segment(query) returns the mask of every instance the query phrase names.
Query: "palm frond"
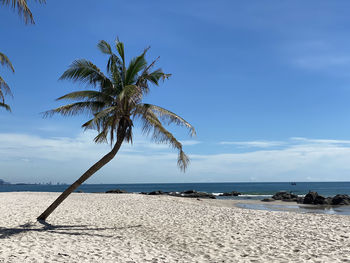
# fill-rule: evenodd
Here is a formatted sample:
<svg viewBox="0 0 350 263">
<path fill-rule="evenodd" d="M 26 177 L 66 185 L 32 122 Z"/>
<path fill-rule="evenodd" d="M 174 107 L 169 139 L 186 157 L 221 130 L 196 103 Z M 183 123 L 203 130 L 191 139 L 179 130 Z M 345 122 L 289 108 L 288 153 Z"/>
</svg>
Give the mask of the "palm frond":
<svg viewBox="0 0 350 263">
<path fill-rule="evenodd" d="M 113 142 L 113 138 L 115 131 L 116 127 L 112 125 L 115 123 L 116 123 L 116 118 L 112 117 L 109 117 L 105 118 L 102 124 L 102 130 L 94 139 L 95 143 L 107 143 L 108 141 L 108 133 L 110 136 L 110 141 L 111 145 Z"/>
<path fill-rule="evenodd" d="M 0 4 L 7 5 L 5 6 L 9 6 L 14 10 L 18 9 L 18 15 L 23 17 L 26 24 L 30 23 L 35 24 L 35 22 L 32 14 L 27 4 L 27 0 L 0 0 Z M 41 4 L 45 4 L 46 2 L 46 0 L 34 0 L 37 2 Z"/>
<path fill-rule="evenodd" d="M 112 86 L 112 84 L 108 78 L 102 73 L 98 67 L 91 62 L 84 59 L 79 59 L 81 60 L 76 60 L 70 65 L 69 69 L 64 72 L 60 78 L 60 80 L 66 79 L 71 80 L 75 82 L 78 81 L 94 85 L 99 84 L 101 85 Z"/>
<path fill-rule="evenodd" d="M 147 63 L 144 56 L 145 56 L 145 51 L 143 54 L 137 57 L 132 59 L 126 71 L 125 84 L 128 85 L 135 81 L 139 72 L 147 67 Z"/>
<path fill-rule="evenodd" d="M 94 142 L 97 143 L 107 143 L 108 141 L 108 134 L 109 130 L 107 129 L 104 130 L 97 135 L 94 139 Z"/>
<path fill-rule="evenodd" d="M 62 106 L 55 109 L 44 112 L 43 115 L 45 117 L 50 117 L 55 114 L 60 114 L 64 116 L 72 116 L 84 113 L 89 114 L 93 114 L 99 111 L 103 108 L 105 104 L 104 102 L 94 101 L 89 101 L 85 102 L 78 102 Z"/>
<path fill-rule="evenodd" d="M 99 45 L 97 45 L 101 52 L 105 54 L 112 55 L 113 53 L 111 47 L 106 41 L 102 40 L 97 44 Z"/>
<path fill-rule="evenodd" d="M 162 121 L 167 123 L 168 125 L 173 123 L 180 126 L 186 127 L 189 131 L 191 136 L 195 136 L 196 134 L 195 128 L 189 123 L 184 119 L 178 115 L 164 108 L 155 105 L 149 104 L 143 103 L 145 104 L 139 104 L 135 109 L 135 111 L 141 112 L 141 114 L 143 114 L 148 111 L 151 111 L 157 115 Z"/>
<path fill-rule="evenodd" d="M 121 59 L 122 59 L 123 63 L 125 63 L 125 59 L 124 46 L 123 42 L 119 41 L 119 40 L 117 37 L 115 44 L 117 50 L 119 55 L 120 55 Z"/>
<path fill-rule="evenodd" d="M 11 110 L 10 106 L 4 103 L 0 102 L 0 107 L 5 108 L 7 111 L 11 112 Z"/>
<path fill-rule="evenodd" d="M 119 66 L 119 68 L 122 64 L 121 60 L 119 59 L 117 55 L 114 54 L 111 47 L 106 41 L 102 40 L 100 41 L 99 41 L 98 45 L 97 45 L 100 51 L 105 54 L 110 55 L 109 59 L 107 63 L 107 72 L 110 73 L 114 70 L 114 68 Z"/>
<path fill-rule="evenodd" d="M 129 85 L 125 86 L 118 96 L 119 100 L 121 101 L 126 99 L 127 100 L 133 104 L 132 106 L 136 105 L 142 98 L 142 91 L 139 86 L 135 85 Z"/>
<path fill-rule="evenodd" d="M 164 75 L 165 75 L 161 69 L 157 69 L 157 70 L 151 73 L 146 75 L 145 78 L 147 80 L 153 83 L 153 84 L 158 86 L 159 84 L 159 80 L 162 79 L 164 80 Z"/>
<path fill-rule="evenodd" d="M 151 110 L 147 110 L 142 113 L 137 113 L 138 116 L 143 123 L 142 131 L 148 136 L 152 131 L 152 135 L 151 137 L 154 142 L 159 143 L 166 143 L 171 145 L 171 146 L 179 151 L 178 158 L 178 165 L 182 171 L 185 171 L 189 163 L 189 159 L 185 153 L 183 152 L 182 145 L 167 129 L 163 127 L 160 121 L 157 117 Z"/>
<path fill-rule="evenodd" d="M 164 80 L 170 77 L 172 75 L 170 74 L 166 74 L 160 69 L 158 69 L 154 71 L 151 73 L 149 73 L 149 71 L 155 64 L 160 57 L 158 57 L 148 66 L 143 70 L 142 74 L 138 77 L 137 82 L 136 80 L 137 85 L 141 87 L 144 93 L 144 94 L 148 94 L 149 90 L 149 86 L 148 82 L 150 82 L 157 86 L 159 85 L 159 81 L 160 79 Z"/>
<path fill-rule="evenodd" d="M 0 90 L 2 93 L 4 97 L 4 95 L 8 95 L 12 97 L 13 97 L 11 90 L 8 85 L 0 75 Z"/>
<path fill-rule="evenodd" d="M 12 71 L 13 72 L 14 72 L 14 68 L 11 62 L 8 57 L 4 54 L 0 52 L 0 63 L 3 67 L 4 65 L 9 67 Z"/>
<path fill-rule="evenodd" d="M 92 101 L 90 100 L 97 101 L 102 101 L 106 103 L 112 103 L 114 98 L 109 95 L 99 91 L 89 90 L 85 90 L 83 91 L 79 91 L 70 93 L 56 99 L 57 100 L 79 100 Z"/>
<path fill-rule="evenodd" d="M 117 106 L 113 106 L 104 109 L 94 114 L 94 118 L 92 119 L 91 119 L 82 125 L 83 128 L 86 129 L 95 129 L 99 131 L 103 128 L 103 123 L 105 123 L 106 119 L 112 112 L 116 115 L 116 112 L 118 112 L 118 108 Z"/>
</svg>

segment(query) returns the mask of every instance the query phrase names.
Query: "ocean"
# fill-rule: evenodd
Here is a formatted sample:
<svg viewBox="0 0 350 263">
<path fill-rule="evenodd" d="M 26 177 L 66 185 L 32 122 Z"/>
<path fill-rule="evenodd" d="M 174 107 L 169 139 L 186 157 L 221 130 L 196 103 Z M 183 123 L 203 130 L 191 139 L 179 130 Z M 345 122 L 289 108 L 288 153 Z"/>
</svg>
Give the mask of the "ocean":
<svg viewBox="0 0 350 263">
<path fill-rule="evenodd" d="M 120 189 L 135 193 L 144 192 L 149 192 L 157 190 L 161 190 L 165 192 L 176 191 L 178 192 L 188 190 L 193 190 L 211 193 L 217 195 L 224 192 L 238 191 L 244 195 L 237 197 L 233 197 L 236 199 L 261 199 L 265 197 L 270 196 L 279 191 L 290 191 L 298 195 L 304 195 L 311 191 L 315 191 L 324 196 L 333 196 L 337 194 L 346 194 L 350 195 L 350 182 L 297 182 L 293 184 L 286 182 L 261 182 L 257 183 L 253 182 L 241 183 L 233 183 L 164 183 L 158 184 L 154 183 L 150 184 L 84 184 L 77 189 L 77 191 L 82 191 L 87 193 L 102 192 L 113 189 Z M 9 184 L 7 185 L 0 185 L 0 192 L 26 191 L 43 192 L 63 192 L 69 185 L 55 185 L 33 184 Z"/>
<path fill-rule="evenodd" d="M 346 194 L 350 195 L 350 182 L 297 182 L 293 183 L 283 182 L 263 182 L 233 183 L 182 183 L 140 184 L 84 184 L 75 191 L 81 191 L 87 193 L 98 193 L 105 192 L 112 189 L 120 189 L 125 190 L 131 193 L 149 192 L 157 190 L 161 190 L 164 192 L 169 192 L 174 191 L 179 192 L 187 190 L 194 190 L 203 192 L 212 193 L 219 199 L 254 200 L 260 200 L 264 198 L 270 197 L 275 193 L 279 191 L 290 191 L 298 195 L 304 195 L 311 191 L 315 191 L 324 196 L 333 196 L 337 194 Z M 282 206 L 271 203 L 267 203 L 261 202 L 261 204 L 256 204 L 242 203 L 237 205 L 243 208 L 273 211 L 294 211 L 302 213 L 318 213 L 327 214 L 350 215 L 350 206 L 334 207 L 304 207 L 297 205 L 292 205 Z M 33 184 L 8 184 L 6 185 L 0 185 L 0 192 L 16 192 L 20 191 L 43 192 L 63 192 L 69 185 L 55 185 Z M 218 196 L 221 193 L 232 191 L 237 191 L 243 194 L 236 197 L 222 197 Z"/>
</svg>

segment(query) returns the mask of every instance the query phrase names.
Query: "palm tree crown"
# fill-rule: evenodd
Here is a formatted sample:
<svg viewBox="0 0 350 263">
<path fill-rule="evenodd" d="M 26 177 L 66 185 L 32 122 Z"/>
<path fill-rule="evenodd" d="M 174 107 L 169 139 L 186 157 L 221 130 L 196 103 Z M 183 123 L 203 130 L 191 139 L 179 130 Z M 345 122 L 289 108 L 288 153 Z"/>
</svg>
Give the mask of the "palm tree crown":
<svg viewBox="0 0 350 263">
<path fill-rule="evenodd" d="M 8 85 L 2 77 L 0 75 L 0 107 L 2 107 L 9 111 L 11 111 L 11 109 L 9 105 L 5 104 L 5 95 L 9 95 L 12 96 L 11 90 L 10 89 Z M 6 66 L 9 67 L 14 73 L 14 69 L 10 61 L 6 55 L 0 52 L 0 63 L 2 66 Z"/>
<path fill-rule="evenodd" d="M 152 70 L 156 63 L 157 59 L 148 65 L 145 56 L 149 48 L 145 49 L 140 55 L 132 59 L 126 67 L 124 48 L 123 43 L 117 40 L 115 44 L 117 54 L 113 53 L 111 46 L 106 41 L 99 41 L 98 46 L 101 52 L 109 56 L 106 75 L 95 65 L 91 62 L 84 59 L 77 60 L 73 62 L 69 69 L 64 72 L 60 79 L 66 79 L 83 82 L 95 87 L 98 90 L 87 90 L 74 92 L 64 95 L 56 100 L 71 100 L 75 102 L 54 109 L 45 113 L 46 117 L 56 113 L 68 116 L 84 113 L 90 114 L 92 118 L 81 126 L 85 129 L 96 129 L 98 133 L 94 140 L 96 143 L 110 142 L 112 146 L 114 140 L 120 140 L 132 142 L 132 129 L 136 120 L 141 122 L 142 130 L 145 134 L 151 134 L 154 141 L 160 143 L 168 143 L 179 152 L 178 157 L 178 165 L 183 171 L 186 169 L 189 159 L 183 151 L 181 143 L 163 126 L 162 122 L 168 124 L 173 123 L 188 128 L 191 135 L 195 135 L 195 130 L 189 123 L 179 116 L 174 113 L 159 106 L 143 103 L 144 96 L 149 92 L 150 84 L 158 86 L 160 80 L 166 80 L 171 74 L 166 74 L 160 69 Z"/>
</svg>

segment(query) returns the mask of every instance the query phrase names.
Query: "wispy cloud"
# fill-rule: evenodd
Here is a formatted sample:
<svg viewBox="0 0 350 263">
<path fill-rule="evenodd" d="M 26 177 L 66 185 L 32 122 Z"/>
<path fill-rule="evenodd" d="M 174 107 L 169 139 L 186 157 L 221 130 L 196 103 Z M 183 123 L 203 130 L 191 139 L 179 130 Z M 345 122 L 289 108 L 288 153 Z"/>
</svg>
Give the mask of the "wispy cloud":
<svg viewBox="0 0 350 263">
<path fill-rule="evenodd" d="M 60 137 L 55 137 L 45 138 L 38 136 L 23 134 L 0 133 L 0 160 L 19 160 L 24 159 L 28 160 L 35 159 L 53 160 L 58 161 L 63 161 L 88 158 L 89 159 L 95 158 L 106 153 L 111 149 L 110 145 L 104 144 L 96 144 L 92 141 L 95 135 L 92 131 L 79 134 L 76 138 Z M 124 143 L 120 151 L 122 153 L 145 153 L 149 152 L 156 153 L 162 153 L 171 151 L 169 145 L 156 143 L 146 140 L 140 139 L 136 133 L 133 143 L 131 144 Z M 186 141 L 181 141 L 184 146 L 191 146 L 200 143 L 199 141 L 185 140 Z"/>
<path fill-rule="evenodd" d="M 277 146 L 280 146 L 284 144 L 284 142 L 276 141 L 224 141 L 219 143 L 219 144 L 224 145 L 234 145 L 242 147 L 246 147 L 263 148 L 269 148 Z"/>
<path fill-rule="evenodd" d="M 183 140 L 179 142 L 183 143 L 181 144 L 185 146 L 190 146 L 197 145 L 201 143 L 200 141 L 192 140 Z"/>
<path fill-rule="evenodd" d="M 300 137 L 291 137 L 293 138 L 289 138 L 293 141 L 305 143 L 322 144 L 343 144 L 345 145 L 350 144 L 350 140 L 342 140 L 324 139 L 311 139 Z"/>
</svg>

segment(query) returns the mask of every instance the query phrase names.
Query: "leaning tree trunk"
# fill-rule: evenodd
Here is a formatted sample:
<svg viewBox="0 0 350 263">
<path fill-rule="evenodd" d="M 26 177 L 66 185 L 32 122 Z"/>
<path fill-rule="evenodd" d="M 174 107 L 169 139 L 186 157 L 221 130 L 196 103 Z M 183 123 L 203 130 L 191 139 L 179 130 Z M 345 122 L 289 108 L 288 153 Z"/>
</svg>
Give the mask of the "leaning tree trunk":
<svg viewBox="0 0 350 263">
<path fill-rule="evenodd" d="M 124 139 L 124 136 L 118 136 L 118 139 L 112 150 L 86 171 L 81 177 L 70 186 L 51 204 L 37 219 L 37 220 L 41 220 L 45 221 L 48 216 L 66 199 L 69 195 L 83 183 L 95 173 L 106 164 L 114 158 L 121 146 Z"/>
</svg>

